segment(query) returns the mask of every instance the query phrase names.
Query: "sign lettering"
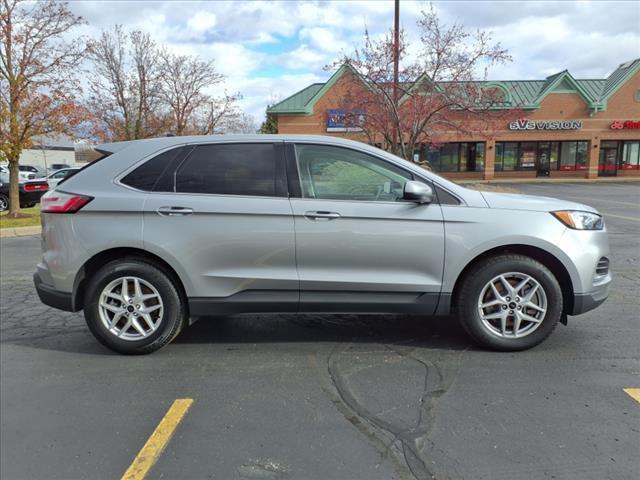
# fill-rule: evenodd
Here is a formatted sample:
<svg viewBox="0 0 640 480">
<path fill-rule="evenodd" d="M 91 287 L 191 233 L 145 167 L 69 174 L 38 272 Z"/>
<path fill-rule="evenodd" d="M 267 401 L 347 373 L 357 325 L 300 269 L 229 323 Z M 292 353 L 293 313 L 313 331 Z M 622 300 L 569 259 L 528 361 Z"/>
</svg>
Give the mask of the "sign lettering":
<svg viewBox="0 0 640 480">
<path fill-rule="evenodd" d="M 522 118 L 510 123 L 509 124 L 509 129 L 517 131 L 528 130 L 578 130 L 582 128 L 582 121 L 578 120 L 567 120 L 535 121 L 526 118 Z"/>
</svg>

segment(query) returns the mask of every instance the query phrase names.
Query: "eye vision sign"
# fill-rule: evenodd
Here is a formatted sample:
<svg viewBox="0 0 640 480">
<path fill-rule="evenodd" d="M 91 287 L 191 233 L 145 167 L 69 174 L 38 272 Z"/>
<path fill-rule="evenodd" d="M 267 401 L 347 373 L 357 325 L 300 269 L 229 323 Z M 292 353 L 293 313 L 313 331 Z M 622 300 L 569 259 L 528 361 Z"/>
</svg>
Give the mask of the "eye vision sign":
<svg viewBox="0 0 640 480">
<path fill-rule="evenodd" d="M 509 130 L 519 131 L 526 130 L 580 130 L 582 127 L 582 121 L 576 120 L 554 120 L 534 121 L 526 118 L 522 118 L 509 123 Z"/>
</svg>

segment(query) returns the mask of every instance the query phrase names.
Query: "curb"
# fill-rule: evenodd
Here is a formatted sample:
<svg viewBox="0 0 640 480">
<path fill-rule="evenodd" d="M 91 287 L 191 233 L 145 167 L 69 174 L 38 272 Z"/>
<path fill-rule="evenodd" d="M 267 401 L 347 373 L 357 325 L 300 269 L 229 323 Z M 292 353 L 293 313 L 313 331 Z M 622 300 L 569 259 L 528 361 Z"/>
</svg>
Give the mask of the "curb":
<svg viewBox="0 0 640 480">
<path fill-rule="evenodd" d="M 543 179 L 531 178 L 524 179 L 520 178 L 510 178 L 485 180 L 479 179 L 471 179 L 449 180 L 461 185 L 468 184 L 513 184 L 524 183 L 547 184 L 578 183 L 586 184 L 609 183 L 640 183 L 640 177 L 629 177 L 627 178 L 603 179 L 565 178 L 547 178 Z"/>
<path fill-rule="evenodd" d="M 41 232 L 41 226 L 31 226 L 29 227 L 7 228 L 0 229 L 0 238 L 10 238 L 15 237 L 28 236 L 39 235 Z"/>
</svg>

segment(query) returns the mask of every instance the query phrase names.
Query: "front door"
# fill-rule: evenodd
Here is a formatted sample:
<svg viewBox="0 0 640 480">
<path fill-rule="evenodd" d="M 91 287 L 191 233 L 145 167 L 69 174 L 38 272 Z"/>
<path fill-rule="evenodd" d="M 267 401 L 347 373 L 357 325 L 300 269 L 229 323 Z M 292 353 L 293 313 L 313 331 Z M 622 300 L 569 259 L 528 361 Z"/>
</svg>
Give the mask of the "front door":
<svg viewBox="0 0 640 480">
<path fill-rule="evenodd" d="M 617 172 L 618 146 L 616 142 L 608 141 L 606 142 L 602 141 L 600 147 L 600 153 L 598 171 L 598 176 L 615 176 Z"/>
<path fill-rule="evenodd" d="M 548 177 L 550 174 L 550 166 L 551 146 L 550 142 L 538 142 L 537 161 L 537 176 Z"/>
<path fill-rule="evenodd" d="M 441 207 L 436 203 L 420 205 L 402 200 L 404 184 L 414 177 L 411 173 L 372 155 L 350 149 L 324 145 L 296 144 L 293 177 L 299 176 L 301 195 L 291 200 L 295 223 L 297 264 L 300 281 L 300 303 L 303 310 L 326 311 L 375 311 L 377 303 L 380 311 L 405 311 L 409 308 L 426 315 L 434 312 L 441 288 L 444 256 L 444 233 Z"/>
</svg>

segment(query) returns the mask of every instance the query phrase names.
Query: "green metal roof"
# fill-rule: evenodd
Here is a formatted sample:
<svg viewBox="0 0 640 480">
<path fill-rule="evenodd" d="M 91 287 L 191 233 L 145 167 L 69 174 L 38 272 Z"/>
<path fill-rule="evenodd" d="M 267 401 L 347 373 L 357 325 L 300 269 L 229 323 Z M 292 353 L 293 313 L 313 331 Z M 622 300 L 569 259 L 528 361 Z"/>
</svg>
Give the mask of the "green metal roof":
<svg viewBox="0 0 640 480">
<path fill-rule="evenodd" d="M 622 64 L 605 79 L 576 79 L 566 70 L 562 71 L 550 76 L 543 80 L 519 80 L 478 82 L 479 84 L 488 86 L 499 86 L 505 90 L 509 99 L 511 107 L 518 107 L 530 109 L 539 108 L 541 102 L 547 95 L 556 91 L 562 92 L 573 91 L 581 95 L 591 109 L 600 110 L 606 109 L 607 99 L 636 72 L 640 69 L 640 58 Z M 325 83 L 315 83 L 274 105 L 268 109 L 268 113 L 305 114 L 311 114 L 315 103 L 346 70 L 354 71 L 350 65 L 345 64 Z"/>
<path fill-rule="evenodd" d="M 310 101 L 325 84 L 323 83 L 314 83 L 269 108 L 268 113 L 305 113 L 305 108 Z"/>
</svg>

